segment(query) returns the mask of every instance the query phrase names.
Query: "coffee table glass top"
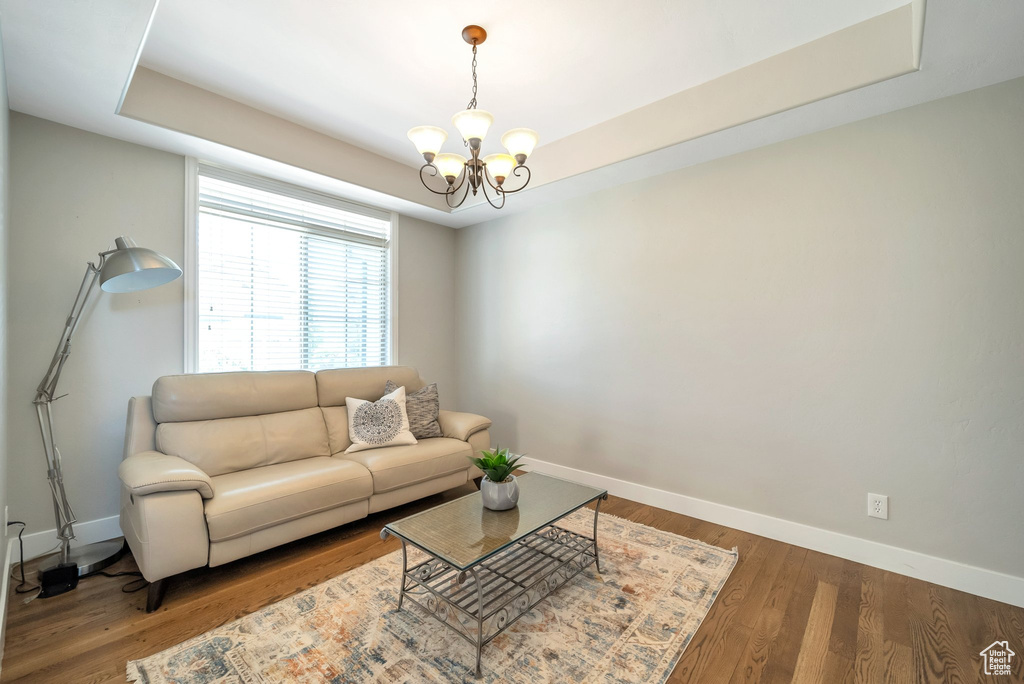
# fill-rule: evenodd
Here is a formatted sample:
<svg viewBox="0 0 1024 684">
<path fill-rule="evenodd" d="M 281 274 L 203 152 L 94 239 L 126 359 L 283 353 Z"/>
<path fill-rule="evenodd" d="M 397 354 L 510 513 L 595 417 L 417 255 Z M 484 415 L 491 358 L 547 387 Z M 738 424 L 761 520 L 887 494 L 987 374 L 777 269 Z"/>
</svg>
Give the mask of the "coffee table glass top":
<svg viewBox="0 0 1024 684">
<path fill-rule="evenodd" d="M 481 493 L 477 492 L 388 524 L 384 528 L 461 570 L 470 567 L 577 509 L 605 495 L 605 490 L 538 473 L 526 473 L 516 477 L 519 483 L 520 495 L 517 507 L 507 511 L 491 511 L 483 507 Z"/>
</svg>

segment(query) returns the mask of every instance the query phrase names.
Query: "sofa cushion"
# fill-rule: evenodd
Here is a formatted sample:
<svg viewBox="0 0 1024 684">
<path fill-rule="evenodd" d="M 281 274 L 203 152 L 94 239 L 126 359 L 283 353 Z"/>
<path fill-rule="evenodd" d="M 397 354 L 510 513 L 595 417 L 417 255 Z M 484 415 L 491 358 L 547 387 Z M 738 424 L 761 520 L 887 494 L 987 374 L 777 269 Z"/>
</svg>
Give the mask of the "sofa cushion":
<svg viewBox="0 0 1024 684">
<path fill-rule="evenodd" d="M 373 477 L 373 493 L 383 493 L 466 469 L 470 464 L 471 447 L 465 442 L 446 438 L 433 438 L 419 441 L 416 445 L 387 447 L 347 454 L 339 454 L 334 458 L 353 461 L 360 464 L 370 471 Z"/>
<path fill-rule="evenodd" d="M 317 390 L 315 374 L 305 371 L 281 371 L 277 372 L 237 372 L 179 375 L 161 377 L 154 383 L 152 397 L 153 415 L 157 423 L 207 420 L 293 411 L 317 406 Z"/>
<path fill-rule="evenodd" d="M 211 478 L 214 484 L 215 496 L 205 502 L 205 511 L 211 543 L 244 535 L 282 523 L 353 502 L 366 499 L 373 493 L 371 474 L 358 463 L 327 457 L 317 457 L 244 470 Z"/>
<path fill-rule="evenodd" d="M 157 427 L 156 442 L 158 451 L 180 457 L 195 465 L 212 477 L 241 470 L 330 454 L 326 425 L 320 408 L 311 408 L 302 410 L 254 416 L 213 420 L 171 423 L 162 423 Z"/>
<path fill-rule="evenodd" d="M 349 435 L 349 428 L 347 407 L 343 406 L 337 407 L 322 407 L 322 411 L 328 432 L 330 450 L 332 454 L 337 454 L 344 451 L 352 444 Z"/>
<path fill-rule="evenodd" d="M 376 401 L 384 395 L 385 383 L 390 379 L 405 387 L 408 393 L 417 390 L 425 386 L 415 368 L 402 366 L 374 367 L 321 370 L 316 373 L 316 383 L 319 403 L 320 407 L 341 406 L 346 405 L 346 396 L 369 401 Z"/>
</svg>

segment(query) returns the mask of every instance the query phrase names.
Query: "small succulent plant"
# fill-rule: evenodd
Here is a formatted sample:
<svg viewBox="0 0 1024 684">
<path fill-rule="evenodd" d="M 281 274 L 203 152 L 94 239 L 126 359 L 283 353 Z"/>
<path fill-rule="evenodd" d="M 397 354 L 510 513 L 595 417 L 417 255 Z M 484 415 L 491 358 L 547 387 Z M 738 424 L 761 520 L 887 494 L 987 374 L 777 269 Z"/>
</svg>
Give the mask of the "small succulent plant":
<svg viewBox="0 0 1024 684">
<path fill-rule="evenodd" d="M 509 449 L 501 449 L 499 445 L 492 450 L 482 450 L 479 458 L 469 457 L 475 466 L 484 472 L 490 482 L 499 483 L 506 481 L 516 468 L 517 463 L 523 456 L 510 454 Z"/>
</svg>

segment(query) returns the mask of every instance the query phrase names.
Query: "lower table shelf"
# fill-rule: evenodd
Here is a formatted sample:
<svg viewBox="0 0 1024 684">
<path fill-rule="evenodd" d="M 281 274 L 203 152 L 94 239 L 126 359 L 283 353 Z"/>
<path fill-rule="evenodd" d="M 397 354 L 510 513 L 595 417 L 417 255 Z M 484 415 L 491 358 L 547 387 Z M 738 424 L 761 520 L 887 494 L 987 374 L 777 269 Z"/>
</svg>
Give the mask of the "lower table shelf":
<svg viewBox="0 0 1024 684">
<path fill-rule="evenodd" d="M 600 570 L 596 533 L 600 498 L 595 510 L 594 537 L 588 537 L 553 524 L 547 526 L 473 566 L 460 570 L 389 529 L 381 530 L 382 539 L 390 534 L 399 538 L 403 546 L 403 573 L 398 605 L 400 611 L 406 597 L 477 648 L 476 675 L 480 675 L 481 649 L 546 597 L 592 564 Z M 411 544 L 428 555 L 428 559 L 408 567 L 406 544 Z"/>
</svg>

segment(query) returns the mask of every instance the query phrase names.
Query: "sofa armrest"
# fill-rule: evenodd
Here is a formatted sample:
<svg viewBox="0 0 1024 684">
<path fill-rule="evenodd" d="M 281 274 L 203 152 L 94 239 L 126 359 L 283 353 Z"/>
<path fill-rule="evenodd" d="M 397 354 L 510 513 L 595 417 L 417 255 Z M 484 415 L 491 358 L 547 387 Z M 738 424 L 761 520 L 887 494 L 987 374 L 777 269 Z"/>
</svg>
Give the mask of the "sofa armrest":
<svg viewBox="0 0 1024 684">
<path fill-rule="evenodd" d="M 157 492 L 195 490 L 205 499 L 213 499 L 214 493 L 212 481 L 206 473 L 191 463 L 179 457 L 154 451 L 144 451 L 130 456 L 122 461 L 118 469 L 119 478 L 132 495 L 145 495 Z"/>
<path fill-rule="evenodd" d="M 492 421 L 482 416 L 469 413 L 441 410 L 439 413 L 438 422 L 445 437 L 468 441 L 470 436 L 482 430 L 486 430 L 492 425 Z"/>
</svg>

